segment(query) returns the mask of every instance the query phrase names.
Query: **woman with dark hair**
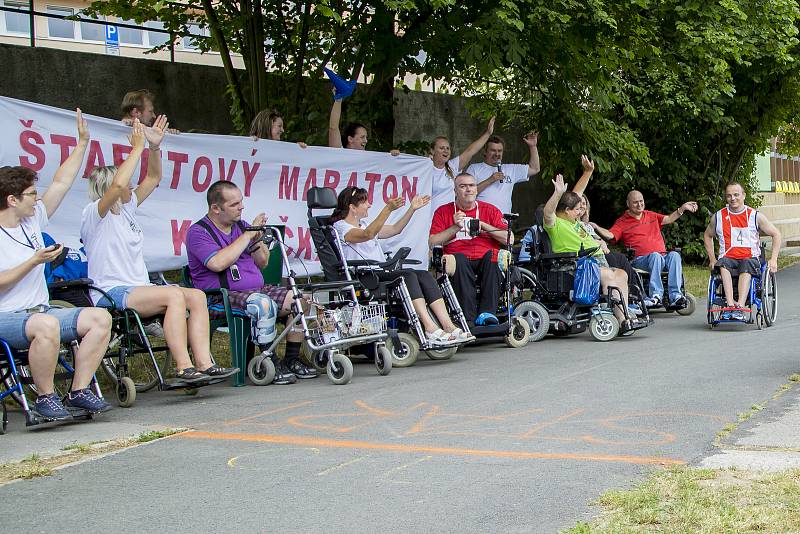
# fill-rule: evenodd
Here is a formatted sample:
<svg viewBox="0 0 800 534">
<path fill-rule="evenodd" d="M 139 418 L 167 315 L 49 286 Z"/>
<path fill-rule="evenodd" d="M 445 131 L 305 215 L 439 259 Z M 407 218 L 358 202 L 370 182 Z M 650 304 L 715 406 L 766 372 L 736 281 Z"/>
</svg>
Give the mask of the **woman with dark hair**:
<svg viewBox="0 0 800 534">
<path fill-rule="evenodd" d="M 385 258 L 378 240 L 395 236 L 402 232 L 416 211 L 430 202 L 430 196 L 415 196 L 409 208 L 394 224 L 386 224 L 392 212 L 400 208 L 405 203 L 400 197 L 389 200 L 375 219 L 370 224 L 364 224 L 363 220 L 368 217 L 370 205 L 367 190 L 357 187 L 347 187 L 338 196 L 337 206 L 331 217 L 335 229 L 343 242 L 343 252 L 347 260 L 365 259 L 383 262 Z M 425 330 L 428 341 L 436 345 L 449 345 L 470 340 L 470 336 L 454 325 L 447 311 L 439 286 L 428 271 L 416 269 L 402 269 L 394 271 L 381 271 L 376 274 L 380 280 L 392 280 L 402 275 L 412 299 L 413 305 Z M 438 322 L 438 326 L 431 316 L 428 306 Z"/>
<path fill-rule="evenodd" d="M 491 117 L 486 130 L 478 139 L 473 142 L 459 155 L 451 159 L 451 150 L 449 139 L 444 136 L 438 136 L 430 143 L 430 152 L 434 168 L 432 175 L 432 212 L 442 205 L 454 201 L 454 180 L 456 175 L 467 166 L 472 158 L 481 148 L 493 133 L 494 129 L 495 117 Z"/>
<path fill-rule="evenodd" d="M 264 139 L 276 141 L 281 141 L 282 136 L 285 131 L 283 118 L 281 113 L 274 109 L 267 109 L 259 112 L 251 123 L 249 135 L 255 140 L 260 139 Z M 307 144 L 303 142 L 296 142 L 300 148 L 307 148 Z"/>
</svg>

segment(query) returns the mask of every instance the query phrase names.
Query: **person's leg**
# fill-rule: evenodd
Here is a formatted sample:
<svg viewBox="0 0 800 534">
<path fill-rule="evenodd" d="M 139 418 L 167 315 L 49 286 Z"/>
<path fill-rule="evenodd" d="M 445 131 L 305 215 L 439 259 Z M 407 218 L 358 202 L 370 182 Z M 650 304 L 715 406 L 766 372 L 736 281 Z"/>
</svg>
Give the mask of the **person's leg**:
<svg viewBox="0 0 800 534">
<path fill-rule="evenodd" d="M 659 253 L 652 253 L 645 256 L 636 257 L 631 264 L 636 268 L 648 271 L 649 277 L 648 291 L 651 298 L 658 298 L 660 301 L 663 297 L 663 284 L 661 278 L 661 273 L 663 269 L 664 259 Z"/>
<path fill-rule="evenodd" d="M 193 367 L 189 355 L 187 345 L 188 336 L 186 315 L 187 303 L 181 288 L 170 286 L 142 286 L 133 288 L 127 296 L 126 307 L 136 310 L 143 318 L 164 313 L 164 322 L 163 326 L 166 342 L 179 373 L 184 370 Z"/>
<path fill-rule="evenodd" d="M 750 290 L 750 285 L 752 278 L 750 273 L 743 270 L 739 273 L 738 286 L 738 298 L 736 305 L 741 308 L 746 308 Z"/>
<path fill-rule="evenodd" d="M 674 303 L 683 297 L 681 289 L 683 280 L 682 269 L 682 260 L 680 254 L 675 251 L 671 251 L 666 256 L 664 260 L 665 265 L 668 275 L 668 286 L 669 302 Z"/>
<path fill-rule="evenodd" d="M 502 274 L 499 267 L 496 262 L 492 261 L 492 252 L 490 249 L 478 262 L 477 270 L 480 276 L 481 299 L 478 308 L 478 314 L 485 312 L 495 314 L 497 310 L 502 282 Z"/>
<path fill-rule="evenodd" d="M 112 321 L 111 315 L 103 308 L 90 307 L 80 309 L 77 318 L 77 336 L 80 340 L 74 364 L 74 372 L 71 390 L 75 391 L 88 388 L 94 374 L 106 352 L 110 338 Z M 61 328 L 63 332 L 65 326 L 62 319 Z"/>
<path fill-rule="evenodd" d="M 456 267 L 452 282 L 454 292 L 461 306 L 465 318 L 467 322 L 474 323 L 477 316 L 477 310 L 476 287 L 477 277 L 470 262 L 464 254 L 455 254 Z"/>
<path fill-rule="evenodd" d="M 731 307 L 735 305 L 733 293 L 732 274 L 727 268 L 720 266 L 719 272 L 723 287 L 723 290 L 725 297 L 726 306 Z"/>
<path fill-rule="evenodd" d="M 301 350 L 304 339 L 304 334 L 301 327 L 291 327 L 291 322 L 294 318 L 292 302 L 293 302 L 293 295 L 290 290 L 284 298 L 279 315 L 285 314 L 287 318 L 287 328 L 291 328 L 289 333 L 286 338 L 286 344 L 284 356 L 285 366 L 289 373 L 301 379 L 316 378 L 319 374 L 316 369 L 307 365 L 301 360 L 300 355 Z M 305 299 L 301 299 L 299 304 L 306 315 L 311 307 Z"/>
<path fill-rule="evenodd" d="M 210 342 L 208 305 L 205 293 L 201 290 L 189 288 L 178 288 L 183 294 L 186 308 L 189 310 L 189 317 L 187 321 L 187 336 L 194 358 L 196 368 L 201 372 L 212 366 L 210 351 Z"/>
<path fill-rule="evenodd" d="M 627 276 L 623 270 L 600 267 L 600 273 L 601 285 L 604 295 L 608 294 L 609 287 L 614 287 L 620 290 L 623 302 L 623 306 L 627 307 L 628 300 Z M 624 313 L 616 305 L 612 308 L 614 313 L 621 325 L 625 319 Z M 615 291 L 614 297 L 618 296 Z"/>
<path fill-rule="evenodd" d="M 57 318 L 41 313 L 36 313 L 28 317 L 27 321 L 19 325 L 24 328 L 25 335 L 30 342 L 28 350 L 28 359 L 31 375 L 39 395 L 47 395 L 54 392 L 54 383 L 53 376 L 55 371 L 60 344 L 60 326 Z M 20 319 L 24 318 L 25 314 L 19 314 Z"/>
</svg>

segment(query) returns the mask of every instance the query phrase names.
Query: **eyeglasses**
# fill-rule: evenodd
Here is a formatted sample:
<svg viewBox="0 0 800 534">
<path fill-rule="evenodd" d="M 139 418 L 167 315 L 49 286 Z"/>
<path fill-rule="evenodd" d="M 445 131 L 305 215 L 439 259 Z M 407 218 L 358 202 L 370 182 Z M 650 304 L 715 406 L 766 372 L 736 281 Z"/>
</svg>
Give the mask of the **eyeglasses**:
<svg viewBox="0 0 800 534">
<path fill-rule="evenodd" d="M 24 192 L 19 195 L 21 197 L 26 196 L 30 196 L 34 198 L 38 197 L 38 191 L 35 190 L 31 192 Z"/>
</svg>

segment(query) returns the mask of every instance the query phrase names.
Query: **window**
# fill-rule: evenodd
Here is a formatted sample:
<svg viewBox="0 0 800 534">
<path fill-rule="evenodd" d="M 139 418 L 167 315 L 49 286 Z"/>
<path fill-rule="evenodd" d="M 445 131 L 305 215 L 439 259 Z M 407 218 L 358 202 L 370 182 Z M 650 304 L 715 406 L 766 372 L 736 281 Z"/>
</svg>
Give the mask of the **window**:
<svg viewBox="0 0 800 534">
<path fill-rule="evenodd" d="M 29 35 L 29 15 L 25 13 L 18 13 L 3 11 L 0 17 L 0 32 L 16 34 Z M 28 4 L 20 2 L 4 1 L 0 1 L 0 4 L 7 8 L 22 10 L 28 10 Z"/>
<path fill-rule="evenodd" d="M 154 47 L 162 45 L 170 41 L 170 35 L 166 33 L 162 33 L 158 32 L 149 31 L 147 32 L 148 42 L 148 46 Z M 164 29 L 164 23 L 160 21 L 149 21 L 144 25 L 150 28 L 159 29 Z"/>
<path fill-rule="evenodd" d="M 190 24 L 188 27 L 190 35 L 199 37 L 198 40 L 202 40 L 202 37 L 209 36 L 209 30 L 206 28 L 202 28 L 197 24 Z M 199 50 L 199 47 L 195 43 L 193 38 L 188 36 L 183 38 L 183 48 L 186 50 Z"/>
<path fill-rule="evenodd" d="M 79 25 L 81 39 L 87 41 L 96 41 L 105 42 L 106 26 L 102 24 L 87 22 L 81 22 Z M 94 17 L 90 17 L 86 16 L 81 13 L 81 17 L 93 20 L 104 21 L 104 18 L 99 19 Z"/>
<path fill-rule="evenodd" d="M 48 32 L 50 37 L 68 39 L 75 39 L 75 23 L 72 21 L 53 18 L 48 18 Z M 50 14 L 65 16 L 71 16 L 74 14 L 73 9 L 53 6 L 47 6 L 46 11 Z"/>
<path fill-rule="evenodd" d="M 139 29 L 121 28 L 120 26 L 119 33 L 120 44 L 137 45 L 144 45 L 143 31 Z M 132 20 L 123 20 L 122 23 L 136 25 L 136 22 Z"/>
</svg>

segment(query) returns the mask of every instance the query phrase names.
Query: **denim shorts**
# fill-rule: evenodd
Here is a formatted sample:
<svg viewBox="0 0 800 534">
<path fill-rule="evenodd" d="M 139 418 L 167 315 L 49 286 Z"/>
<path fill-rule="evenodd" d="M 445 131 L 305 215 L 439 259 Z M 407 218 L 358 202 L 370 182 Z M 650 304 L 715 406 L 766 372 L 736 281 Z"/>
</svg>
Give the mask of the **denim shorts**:
<svg viewBox="0 0 800 534">
<path fill-rule="evenodd" d="M 113 300 L 113 305 L 116 309 L 121 310 L 127 308 L 127 302 L 129 293 L 137 286 L 116 286 L 104 292 Z M 96 304 L 96 306 L 108 308 L 112 307 L 107 297 L 103 296 Z"/>
<path fill-rule="evenodd" d="M 25 349 L 29 347 L 30 343 L 25 334 L 25 328 L 28 320 L 34 313 L 20 311 L 18 312 L 0 312 L 0 338 L 4 339 L 11 347 L 18 349 Z M 60 338 L 62 342 L 78 340 L 78 316 L 84 308 L 56 308 L 46 307 L 44 311 L 40 312 L 56 317 L 60 324 Z"/>
</svg>

